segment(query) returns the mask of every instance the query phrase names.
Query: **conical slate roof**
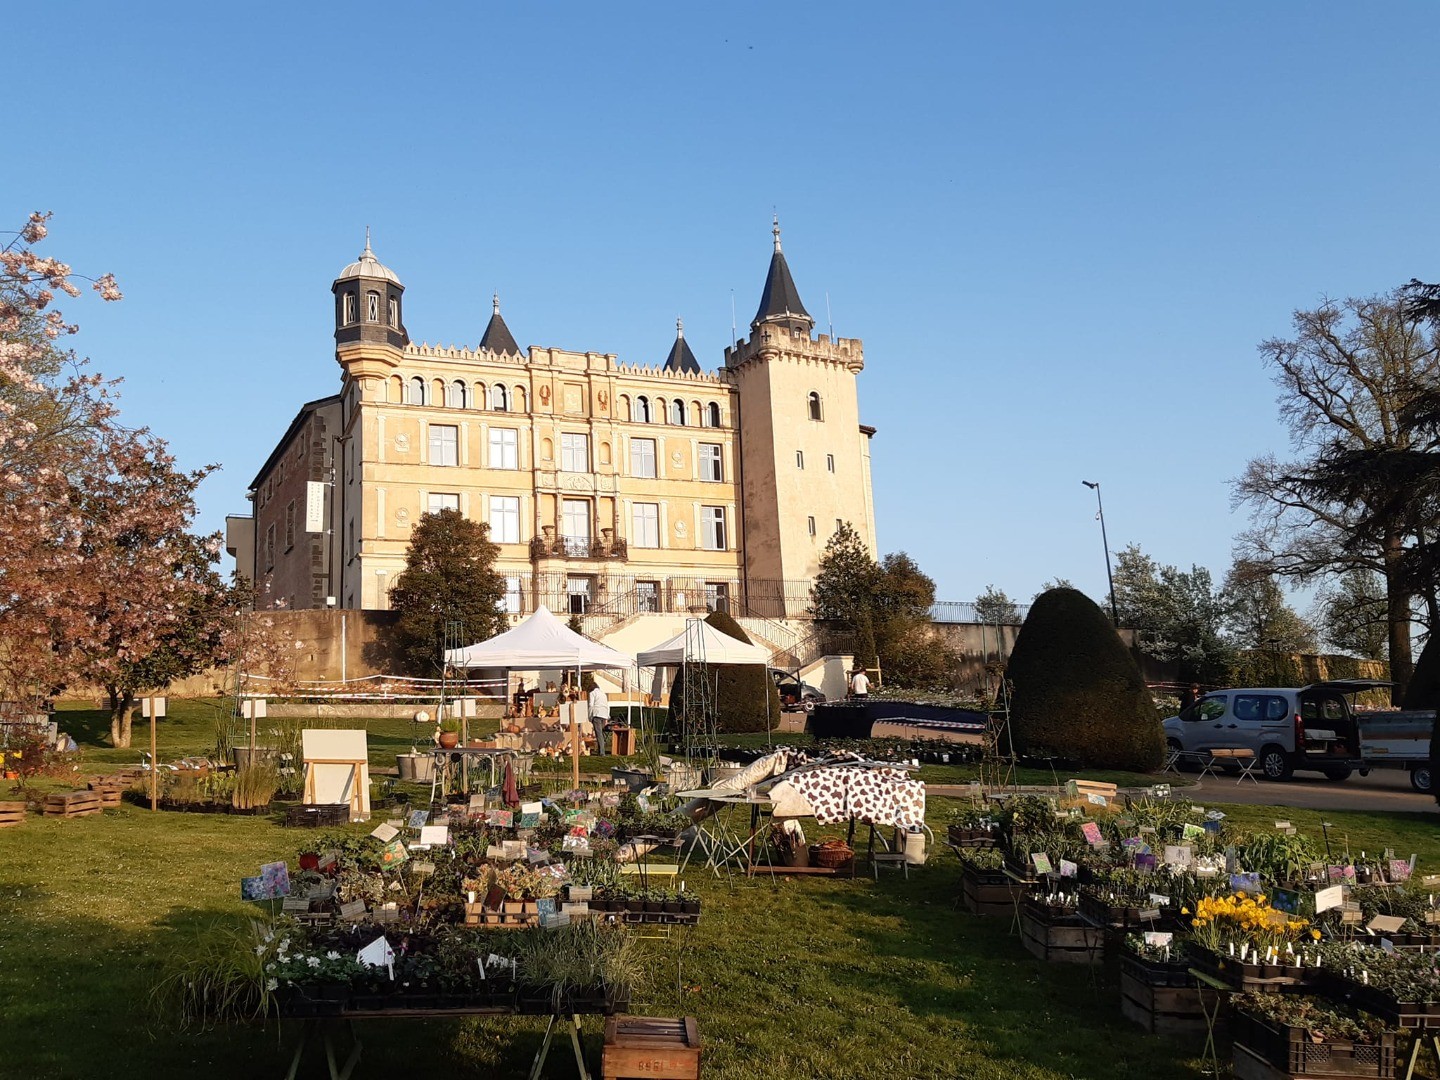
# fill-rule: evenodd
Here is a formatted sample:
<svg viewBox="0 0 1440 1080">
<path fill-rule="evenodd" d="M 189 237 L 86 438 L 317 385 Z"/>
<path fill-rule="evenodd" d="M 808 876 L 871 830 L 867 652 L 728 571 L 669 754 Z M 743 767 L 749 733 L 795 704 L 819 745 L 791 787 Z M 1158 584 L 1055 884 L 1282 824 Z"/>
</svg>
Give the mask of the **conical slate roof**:
<svg viewBox="0 0 1440 1080">
<path fill-rule="evenodd" d="M 803 320 L 813 327 L 814 321 L 804 307 L 800 299 L 781 247 L 780 234 L 777 217 L 773 224 L 774 250 L 757 314 L 751 325 L 753 329 L 765 322 L 792 320 Z"/>
<path fill-rule="evenodd" d="M 500 354 L 508 354 L 521 355 L 521 351 L 500 313 L 498 293 L 493 296 L 493 312 L 478 346 L 481 351 L 490 351 Z"/>
<path fill-rule="evenodd" d="M 702 370 L 684 337 L 683 321 L 677 318 L 677 334 L 675 342 L 663 366 L 665 370 L 689 374 L 698 374 Z"/>
</svg>

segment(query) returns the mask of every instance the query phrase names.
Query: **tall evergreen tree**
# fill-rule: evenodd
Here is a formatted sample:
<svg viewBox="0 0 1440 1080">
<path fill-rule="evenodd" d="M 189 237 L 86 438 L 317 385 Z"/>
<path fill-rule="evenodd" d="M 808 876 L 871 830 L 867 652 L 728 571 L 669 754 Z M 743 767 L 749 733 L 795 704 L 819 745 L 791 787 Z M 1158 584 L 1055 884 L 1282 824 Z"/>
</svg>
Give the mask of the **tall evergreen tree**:
<svg viewBox="0 0 1440 1080">
<path fill-rule="evenodd" d="M 504 598 L 504 580 L 492 569 L 499 547 L 489 540 L 489 525 L 467 519 L 458 510 L 446 509 L 421 517 L 412 531 L 405 567 L 391 590 L 391 607 L 399 613 L 395 633 L 405 672 L 418 676 L 433 676 L 440 671 L 447 626 L 455 624 L 466 645 L 490 638 L 502 628 L 505 618 L 500 608 Z"/>
</svg>

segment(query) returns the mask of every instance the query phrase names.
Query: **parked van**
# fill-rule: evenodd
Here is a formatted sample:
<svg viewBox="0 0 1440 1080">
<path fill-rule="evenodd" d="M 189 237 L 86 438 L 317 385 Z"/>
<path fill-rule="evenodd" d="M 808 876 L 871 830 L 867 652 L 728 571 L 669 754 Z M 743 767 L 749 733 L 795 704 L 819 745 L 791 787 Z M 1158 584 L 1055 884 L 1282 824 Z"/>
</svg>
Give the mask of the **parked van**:
<svg viewBox="0 0 1440 1080">
<path fill-rule="evenodd" d="M 1269 780 L 1287 780 L 1295 770 L 1319 771 L 1335 782 L 1348 778 L 1354 769 L 1365 767 L 1360 751 L 1360 737 L 1349 695 L 1390 685 L 1379 680 L 1353 679 L 1314 683 L 1302 688 L 1256 688 L 1228 689 L 1210 692 L 1162 724 L 1168 747 L 1173 751 L 1198 752 L 1226 748 L 1253 750 L 1259 771 Z"/>
</svg>

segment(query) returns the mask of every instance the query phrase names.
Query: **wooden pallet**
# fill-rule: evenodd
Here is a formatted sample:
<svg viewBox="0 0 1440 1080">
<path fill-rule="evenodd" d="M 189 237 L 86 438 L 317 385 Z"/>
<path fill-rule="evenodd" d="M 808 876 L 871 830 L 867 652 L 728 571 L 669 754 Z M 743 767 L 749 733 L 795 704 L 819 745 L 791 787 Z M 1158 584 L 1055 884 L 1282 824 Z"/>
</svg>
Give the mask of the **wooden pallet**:
<svg viewBox="0 0 1440 1080">
<path fill-rule="evenodd" d="M 602 1080 L 631 1080 L 637 1078 L 660 1080 L 699 1080 L 701 1045 L 695 1017 L 671 1018 L 618 1015 L 607 1018 L 602 1056 Z"/>
<path fill-rule="evenodd" d="M 1206 1031 L 1206 1022 L 1198 987 L 1151 986 L 1123 967 L 1120 978 L 1122 1015 L 1149 1033 L 1176 1036 L 1203 1035 Z"/>
<path fill-rule="evenodd" d="M 102 808 L 100 794 L 92 791 L 73 791 L 73 792 L 53 794 L 46 797 L 42 814 L 47 817 L 63 817 L 68 818 L 86 816 L 100 813 Z"/>
<path fill-rule="evenodd" d="M 101 807 L 120 807 L 123 792 L 128 785 L 116 784 L 106 778 L 89 781 L 88 790 L 100 796 Z"/>
<path fill-rule="evenodd" d="M 6 801 L 0 803 L 0 828 L 13 827 L 23 823 L 26 815 L 26 803 L 22 801 Z"/>
<path fill-rule="evenodd" d="M 1030 953 L 1043 961 L 1089 964 L 1103 961 L 1103 933 L 1100 929 L 1076 922 L 1047 922 L 1029 907 L 1022 906 L 1020 914 L 1020 927 L 1022 943 Z"/>
</svg>

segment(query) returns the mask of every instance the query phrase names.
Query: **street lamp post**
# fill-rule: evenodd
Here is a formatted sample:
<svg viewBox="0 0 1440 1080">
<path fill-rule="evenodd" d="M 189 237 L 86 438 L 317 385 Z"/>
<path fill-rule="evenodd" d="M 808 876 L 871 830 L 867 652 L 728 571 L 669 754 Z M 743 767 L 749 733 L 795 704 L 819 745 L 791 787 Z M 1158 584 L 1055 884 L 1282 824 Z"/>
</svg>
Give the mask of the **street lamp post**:
<svg viewBox="0 0 1440 1080">
<path fill-rule="evenodd" d="M 1104 516 L 1099 482 L 1082 481 L 1083 485 L 1095 491 L 1097 499 L 1098 518 L 1101 526 L 1107 573 L 1113 624 L 1118 628 L 1118 614 L 1114 590 L 1112 569 Z"/>
</svg>

